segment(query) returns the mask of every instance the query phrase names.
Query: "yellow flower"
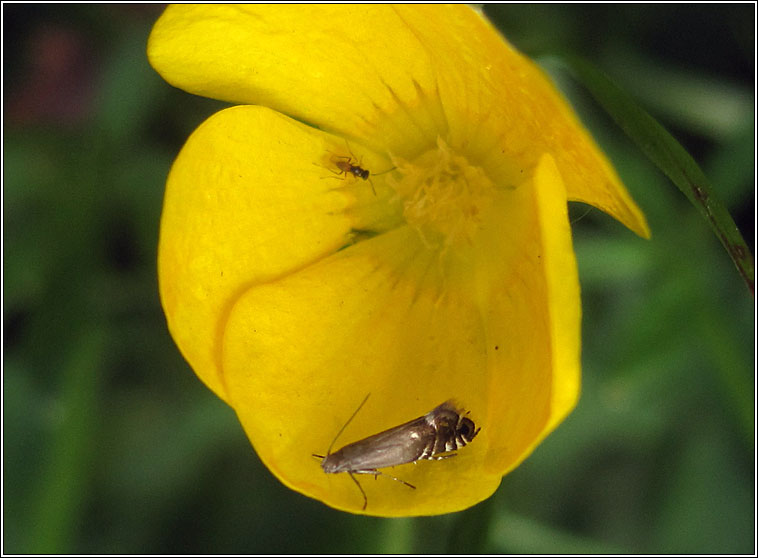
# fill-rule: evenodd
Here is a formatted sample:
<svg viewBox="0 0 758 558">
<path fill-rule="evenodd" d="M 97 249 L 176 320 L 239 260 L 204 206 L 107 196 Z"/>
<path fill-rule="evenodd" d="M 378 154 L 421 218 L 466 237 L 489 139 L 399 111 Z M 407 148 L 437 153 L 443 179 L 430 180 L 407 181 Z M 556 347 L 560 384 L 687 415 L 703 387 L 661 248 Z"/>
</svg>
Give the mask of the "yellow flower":
<svg viewBox="0 0 758 558">
<path fill-rule="evenodd" d="M 464 6 L 182 5 L 169 7 L 155 25 L 147 47 L 151 64 L 170 83 L 189 92 L 241 104 L 213 115 L 191 135 L 172 168 L 166 188 L 159 247 L 160 294 L 172 337 L 201 380 L 234 409 L 261 459 L 284 484 L 338 509 L 381 516 L 431 515 L 461 510 L 491 496 L 505 474 L 517 466 L 575 405 L 580 388 L 580 298 L 566 202 L 578 199 L 604 210 L 644 237 L 649 235 L 647 224 L 612 168 L 542 71 L 512 48 L 480 14 Z M 358 476 L 369 505 L 346 474 L 326 475 L 312 454 L 323 454 L 365 395 L 371 396 L 337 441 L 334 449 L 422 415 L 447 399 L 455 399 L 482 431 L 454 458 L 399 466 L 384 471 L 417 487 L 413 490 L 386 477 Z"/>
</svg>

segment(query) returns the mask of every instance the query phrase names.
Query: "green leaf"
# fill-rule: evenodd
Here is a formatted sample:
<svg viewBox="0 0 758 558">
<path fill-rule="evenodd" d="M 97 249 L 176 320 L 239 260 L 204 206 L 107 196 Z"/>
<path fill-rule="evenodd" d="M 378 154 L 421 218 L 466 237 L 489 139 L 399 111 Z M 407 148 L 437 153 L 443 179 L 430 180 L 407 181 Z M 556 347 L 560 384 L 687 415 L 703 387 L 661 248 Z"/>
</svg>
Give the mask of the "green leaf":
<svg viewBox="0 0 758 558">
<path fill-rule="evenodd" d="M 752 255 L 742 236 L 725 206 L 715 194 L 710 183 L 697 163 L 673 136 L 659 123 L 636 103 L 633 98 L 618 87 L 603 73 L 584 59 L 569 55 L 554 59 L 584 85 L 605 110 L 650 159 L 685 195 L 707 220 L 732 259 L 751 292 L 754 296 L 754 271 Z"/>
</svg>

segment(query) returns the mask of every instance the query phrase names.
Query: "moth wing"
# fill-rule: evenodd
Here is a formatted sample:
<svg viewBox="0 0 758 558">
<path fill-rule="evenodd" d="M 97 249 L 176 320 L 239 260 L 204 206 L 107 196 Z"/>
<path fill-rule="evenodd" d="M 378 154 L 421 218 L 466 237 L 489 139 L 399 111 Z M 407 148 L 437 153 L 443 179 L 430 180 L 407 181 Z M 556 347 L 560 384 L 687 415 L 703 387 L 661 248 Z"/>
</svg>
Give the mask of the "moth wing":
<svg viewBox="0 0 758 558">
<path fill-rule="evenodd" d="M 434 435 L 434 430 L 426 421 L 423 416 L 412 421 L 350 444 L 344 447 L 333 455 L 339 454 L 344 465 L 339 470 L 352 470 L 375 469 L 403 464 L 415 461 L 421 456 Z"/>
</svg>

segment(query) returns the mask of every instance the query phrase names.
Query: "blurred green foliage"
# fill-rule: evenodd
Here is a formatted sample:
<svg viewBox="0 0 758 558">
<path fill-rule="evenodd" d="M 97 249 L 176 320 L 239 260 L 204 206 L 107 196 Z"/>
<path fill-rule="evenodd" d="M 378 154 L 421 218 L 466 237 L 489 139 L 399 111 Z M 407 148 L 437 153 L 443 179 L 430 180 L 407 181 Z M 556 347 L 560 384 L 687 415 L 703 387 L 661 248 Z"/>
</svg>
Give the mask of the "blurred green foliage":
<svg viewBox="0 0 758 558">
<path fill-rule="evenodd" d="M 197 381 L 167 333 L 157 293 L 155 259 L 163 186 L 172 161 L 191 130 L 224 105 L 172 89 L 150 69 L 144 43 L 161 8 L 147 5 L 3 5 L 5 53 L 3 332 L 4 553 L 476 553 L 755 553 L 754 302 L 707 223 L 574 83 L 556 77 L 615 164 L 650 221 L 654 239 L 643 241 L 597 210 L 571 206 L 584 303 L 583 396 L 576 411 L 503 484 L 493 498 L 467 511 L 442 517 L 389 520 L 346 515 L 284 488 L 260 463 L 232 412 Z M 754 5 L 488 5 L 484 9 L 517 47 L 531 56 L 577 54 L 593 60 L 667 126 L 701 164 L 754 251 Z"/>
</svg>

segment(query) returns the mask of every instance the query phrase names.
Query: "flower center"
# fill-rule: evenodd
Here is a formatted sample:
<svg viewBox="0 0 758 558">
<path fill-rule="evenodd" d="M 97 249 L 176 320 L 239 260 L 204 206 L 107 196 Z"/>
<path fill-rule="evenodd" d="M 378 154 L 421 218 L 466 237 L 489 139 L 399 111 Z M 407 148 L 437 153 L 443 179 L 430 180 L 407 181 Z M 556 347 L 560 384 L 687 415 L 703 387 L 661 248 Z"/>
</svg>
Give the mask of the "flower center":
<svg viewBox="0 0 758 558">
<path fill-rule="evenodd" d="M 470 243 L 480 228 L 483 216 L 492 204 L 496 192 L 495 187 L 482 168 L 471 164 L 467 159 L 450 148 L 442 139 L 438 138 L 437 149 L 429 150 L 410 162 L 394 159 L 400 180 L 392 178 L 388 180 L 403 203 L 403 215 L 406 222 L 417 230 L 425 244 L 431 248 L 439 248 L 443 250 L 462 243 Z"/>
</svg>

